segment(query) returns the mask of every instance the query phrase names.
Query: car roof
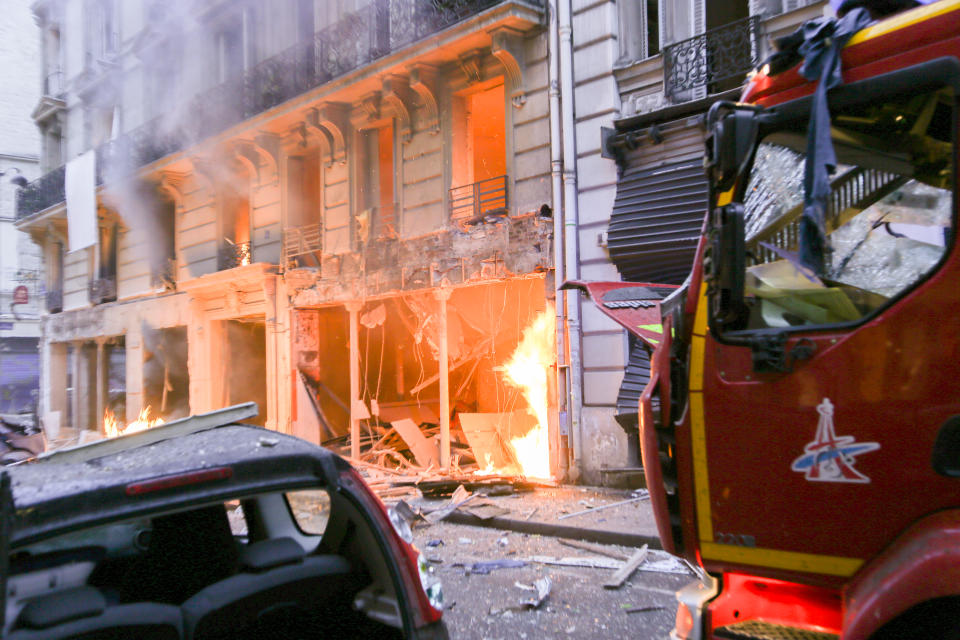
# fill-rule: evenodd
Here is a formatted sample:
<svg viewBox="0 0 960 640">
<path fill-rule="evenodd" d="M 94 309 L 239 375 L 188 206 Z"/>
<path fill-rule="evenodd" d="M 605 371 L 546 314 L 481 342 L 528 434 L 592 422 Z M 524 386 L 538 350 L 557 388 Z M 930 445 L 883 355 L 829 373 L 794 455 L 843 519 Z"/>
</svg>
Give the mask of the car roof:
<svg viewBox="0 0 960 640">
<path fill-rule="evenodd" d="M 256 426 L 221 422 L 238 414 L 224 409 L 216 420 L 205 414 L 116 439 L 106 440 L 42 457 L 31 463 L 8 467 L 15 511 L 11 529 L 10 546 L 27 544 L 35 540 L 118 519 L 136 517 L 217 500 L 306 486 L 316 486 L 332 476 L 335 467 L 343 468 L 347 465 L 330 451 L 300 439 Z M 227 475 L 197 483 L 131 495 L 127 488 L 137 483 L 197 471 L 227 468 Z"/>
</svg>

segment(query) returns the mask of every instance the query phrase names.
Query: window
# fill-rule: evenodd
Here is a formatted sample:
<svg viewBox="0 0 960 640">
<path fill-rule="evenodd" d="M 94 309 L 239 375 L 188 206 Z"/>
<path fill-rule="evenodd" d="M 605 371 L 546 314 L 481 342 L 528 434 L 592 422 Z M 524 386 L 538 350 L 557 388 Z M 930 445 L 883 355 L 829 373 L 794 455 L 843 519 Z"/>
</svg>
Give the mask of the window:
<svg viewBox="0 0 960 640">
<path fill-rule="evenodd" d="M 771 16 L 792 11 L 815 3 L 819 0 L 751 0 L 751 14 Z"/>
<path fill-rule="evenodd" d="M 746 267 L 747 328 L 780 328 L 856 321 L 882 308 L 926 278 L 944 258 L 953 233 L 952 92 L 944 90 L 848 108 L 833 114 L 833 135 L 839 166 L 832 177 L 826 216 L 827 251 L 820 274 L 801 267 L 796 257 L 799 222 L 803 207 L 803 181 L 806 140 L 806 120 L 769 132 L 758 146 L 744 201 L 747 249 L 755 264 Z"/>
<path fill-rule="evenodd" d="M 620 14 L 620 32 L 619 37 L 621 62 L 640 60 L 659 54 L 660 49 L 660 13 L 659 0 L 634 0 L 626 2 L 618 2 Z"/>
<path fill-rule="evenodd" d="M 249 195 L 243 191 L 248 182 L 247 173 L 238 171 L 234 175 L 234 181 L 221 192 L 220 207 L 220 231 L 222 240 L 219 258 L 219 270 L 251 264 L 252 260 L 251 227 L 251 215 Z"/>
<path fill-rule="evenodd" d="M 357 226 L 357 237 L 362 243 L 396 235 L 394 203 L 394 127 L 389 124 L 378 128 L 364 130 L 359 133 L 363 176 L 359 189 L 359 206 Z"/>
<path fill-rule="evenodd" d="M 94 60 L 100 61 L 109 59 L 117 52 L 119 45 L 118 23 L 117 16 L 117 6 L 115 0 L 93 0 L 87 12 L 88 19 L 87 26 L 87 66 L 89 67 Z"/>
<path fill-rule="evenodd" d="M 143 68 L 145 92 L 145 119 L 150 120 L 174 111 L 177 104 L 177 97 L 180 93 L 181 59 L 181 49 L 177 47 L 168 47 L 150 64 L 145 64 Z"/>
<path fill-rule="evenodd" d="M 326 490 L 318 489 L 316 490 L 300 490 L 286 493 L 286 497 L 289 508 L 298 526 L 302 532 L 311 535 L 322 535 L 326 529 L 330 513 L 330 499 Z"/>
<path fill-rule="evenodd" d="M 450 191 L 451 219 L 469 219 L 507 208 L 506 153 L 506 119 L 504 86 L 501 77 L 492 85 L 481 90 L 454 96 L 453 102 L 452 165 L 452 187 Z"/>
</svg>

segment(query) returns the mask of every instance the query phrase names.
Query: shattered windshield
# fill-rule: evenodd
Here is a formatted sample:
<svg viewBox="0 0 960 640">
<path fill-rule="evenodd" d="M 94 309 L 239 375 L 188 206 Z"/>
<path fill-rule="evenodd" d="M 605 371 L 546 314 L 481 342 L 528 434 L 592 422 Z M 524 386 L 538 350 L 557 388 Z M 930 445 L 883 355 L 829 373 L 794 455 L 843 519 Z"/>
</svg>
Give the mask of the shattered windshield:
<svg viewBox="0 0 960 640">
<path fill-rule="evenodd" d="M 826 218 L 828 249 L 825 273 L 815 274 L 797 261 L 800 216 L 803 208 L 803 183 L 806 141 L 805 121 L 766 135 L 758 146 L 744 199 L 748 258 L 744 284 L 749 315 L 746 328 L 786 327 L 855 321 L 880 308 L 924 279 L 943 258 L 953 234 L 952 163 L 953 94 L 946 89 L 847 109 L 833 114 L 832 136 L 839 164 L 832 176 Z"/>
</svg>

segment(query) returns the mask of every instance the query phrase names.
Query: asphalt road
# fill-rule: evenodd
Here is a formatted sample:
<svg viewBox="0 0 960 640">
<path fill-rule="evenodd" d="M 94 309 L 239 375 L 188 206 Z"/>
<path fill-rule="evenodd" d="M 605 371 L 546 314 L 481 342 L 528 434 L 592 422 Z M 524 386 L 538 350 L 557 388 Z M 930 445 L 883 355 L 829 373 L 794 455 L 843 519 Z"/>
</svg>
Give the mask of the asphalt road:
<svg viewBox="0 0 960 640">
<path fill-rule="evenodd" d="M 614 570 L 527 563 L 524 567 L 496 569 L 487 574 L 477 574 L 470 570 L 474 562 L 524 559 L 537 555 L 558 557 L 587 556 L 591 553 L 563 546 L 553 537 L 506 532 L 495 529 L 440 523 L 414 528 L 415 543 L 433 563 L 443 583 L 446 608 L 444 616 L 452 638 L 470 640 L 563 638 L 630 639 L 666 638 L 674 623 L 675 605 L 674 592 L 694 579 L 692 573 L 666 573 L 640 569 L 618 590 L 608 590 L 602 586 Z M 533 596 L 533 592 L 521 589 L 516 583 L 529 585 L 545 576 L 552 582 L 550 593 L 537 609 L 524 609 L 520 602 Z M 671 564 L 664 552 L 656 552 L 650 557 L 662 566 Z M 622 547 L 607 547 L 629 557 L 635 549 Z M 434 547 L 427 544 L 438 540 L 443 543 Z M 629 613 L 632 608 L 646 610 Z"/>
</svg>

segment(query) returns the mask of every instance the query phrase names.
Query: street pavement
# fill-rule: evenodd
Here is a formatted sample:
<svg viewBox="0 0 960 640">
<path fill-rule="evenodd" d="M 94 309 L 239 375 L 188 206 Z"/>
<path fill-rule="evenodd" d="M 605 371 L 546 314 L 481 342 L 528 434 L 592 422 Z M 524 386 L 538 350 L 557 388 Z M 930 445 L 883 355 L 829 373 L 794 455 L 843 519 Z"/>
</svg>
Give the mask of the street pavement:
<svg viewBox="0 0 960 640">
<path fill-rule="evenodd" d="M 502 526 L 475 526 L 447 521 L 419 524 L 413 528 L 415 543 L 426 556 L 443 582 L 446 605 L 445 619 L 452 638 L 471 640 L 562 638 L 635 639 L 666 638 L 674 622 L 676 607 L 674 592 L 696 578 L 688 567 L 651 544 L 647 561 L 618 589 L 606 589 L 603 585 L 615 571 L 609 568 L 559 566 L 531 561 L 534 556 L 597 558 L 597 554 L 562 545 L 562 540 L 601 540 L 629 534 L 633 540 L 658 542 L 648 499 L 557 520 L 561 516 L 629 499 L 634 495 L 628 491 L 560 486 L 512 496 L 484 498 L 510 512 L 496 519 Z M 524 607 L 521 602 L 533 598 L 535 592 L 525 588 L 546 577 L 551 581 L 550 592 L 538 608 Z M 560 523 L 562 537 L 510 530 L 511 524 L 532 523 L 547 531 Z M 594 545 L 627 558 L 635 552 L 637 545 Z M 406 500 L 415 509 L 430 510 L 445 503 L 441 500 Z M 501 565 L 521 565 L 487 570 L 490 562 Z"/>
</svg>

